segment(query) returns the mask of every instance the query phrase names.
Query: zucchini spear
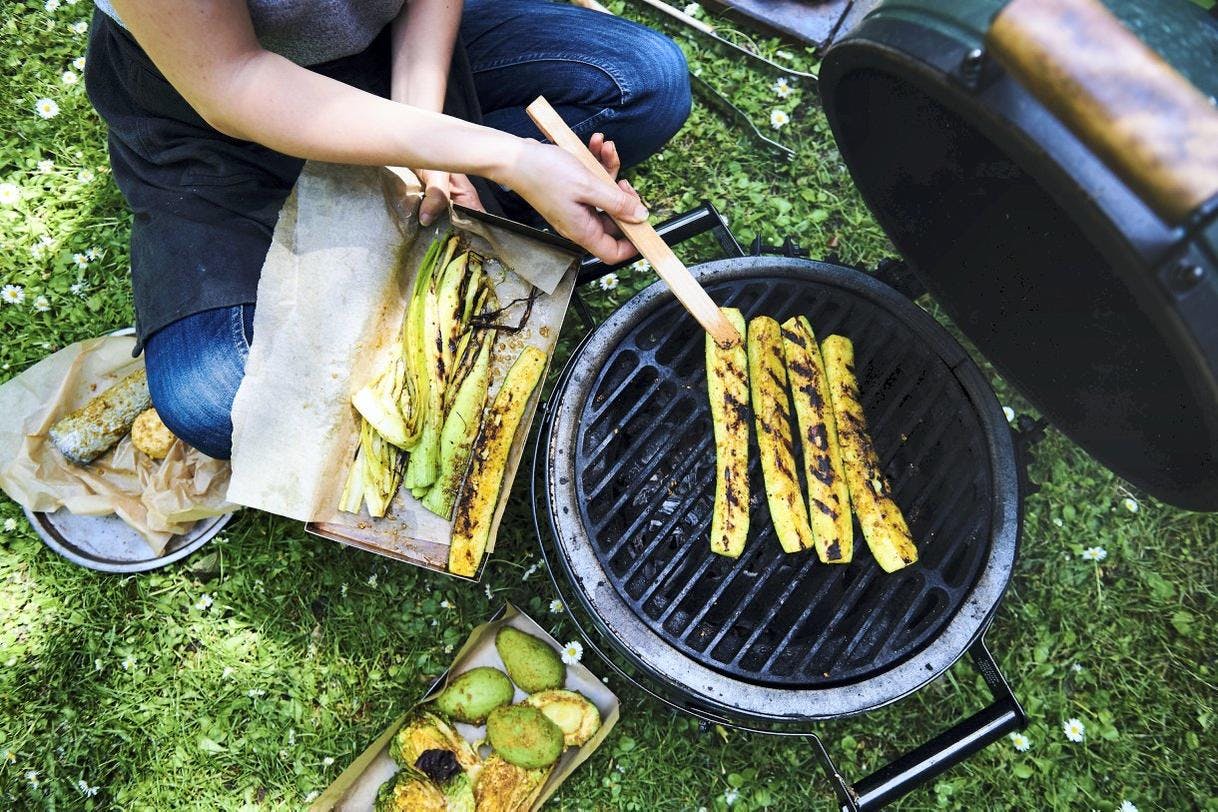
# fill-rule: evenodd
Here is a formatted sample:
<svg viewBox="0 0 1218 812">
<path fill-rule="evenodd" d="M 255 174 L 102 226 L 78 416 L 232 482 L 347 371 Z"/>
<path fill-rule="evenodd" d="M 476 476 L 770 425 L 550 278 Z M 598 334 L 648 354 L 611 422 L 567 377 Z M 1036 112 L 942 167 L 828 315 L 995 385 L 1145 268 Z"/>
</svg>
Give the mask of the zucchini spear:
<svg viewBox="0 0 1218 812">
<path fill-rule="evenodd" d="M 705 353 L 708 391 L 716 448 L 716 479 L 715 498 L 710 535 L 711 551 L 734 559 L 743 551 L 749 528 L 749 483 L 748 479 L 749 399 L 748 354 L 743 344 L 727 349 L 720 348 L 708 333 L 705 339 Z M 724 315 L 743 338 L 746 333 L 745 321 L 740 311 L 734 308 L 721 308 Z"/>
<path fill-rule="evenodd" d="M 529 346 L 525 348 L 508 371 L 492 406 L 485 416 L 471 453 L 470 470 L 456 502 L 448 567 L 451 573 L 473 577 L 486 549 L 501 491 L 508 456 L 517 430 L 533 392 L 541 378 L 545 368 L 546 356 L 539 348 Z"/>
<path fill-rule="evenodd" d="M 854 350 L 850 338 L 834 335 L 827 338 L 821 346 L 828 379 L 849 496 L 867 544 L 879 565 L 888 573 L 897 570 L 917 561 L 917 551 L 904 516 L 892 496 L 891 487 L 882 470 L 878 456 L 868 432 L 854 372 Z"/>
<path fill-rule="evenodd" d="M 468 466 L 470 452 L 478 430 L 487 395 L 493 333 L 480 333 L 481 345 L 473 365 L 461 382 L 444 422 L 440 437 L 440 458 L 438 478 L 421 501 L 425 508 L 445 518 L 450 516 L 457 491 Z"/>
<path fill-rule="evenodd" d="M 806 317 L 798 316 L 783 322 L 782 331 L 787 370 L 803 452 L 804 469 L 807 486 L 807 502 L 818 556 L 823 563 L 849 563 L 852 559 L 853 524 L 829 387 L 819 346 L 810 323 Z"/>
<path fill-rule="evenodd" d="M 795 467 L 791 429 L 786 367 L 780 325 L 769 316 L 760 316 L 749 321 L 747 343 L 750 387 L 761 461 L 770 512 L 777 537 L 784 552 L 793 553 L 814 547 L 814 539 Z"/>
</svg>

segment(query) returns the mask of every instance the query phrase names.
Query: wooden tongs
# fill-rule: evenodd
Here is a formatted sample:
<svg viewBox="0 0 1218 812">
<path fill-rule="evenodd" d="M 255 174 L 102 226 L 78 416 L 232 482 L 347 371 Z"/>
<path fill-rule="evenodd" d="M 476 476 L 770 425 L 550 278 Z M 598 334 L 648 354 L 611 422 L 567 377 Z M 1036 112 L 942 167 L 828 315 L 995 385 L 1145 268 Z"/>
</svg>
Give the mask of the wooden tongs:
<svg viewBox="0 0 1218 812">
<path fill-rule="evenodd" d="M 649 223 L 630 223 L 614 219 L 623 233 L 647 260 L 681 303 L 721 347 L 728 348 L 739 344 L 742 338 L 699 283 Z M 543 97 L 539 97 L 525 109 L 532 120 L 551 142 L 575 157 L 590 171 L 610 183 L 614 182 L 605 169 L 547 101 Z"/>
</svg>

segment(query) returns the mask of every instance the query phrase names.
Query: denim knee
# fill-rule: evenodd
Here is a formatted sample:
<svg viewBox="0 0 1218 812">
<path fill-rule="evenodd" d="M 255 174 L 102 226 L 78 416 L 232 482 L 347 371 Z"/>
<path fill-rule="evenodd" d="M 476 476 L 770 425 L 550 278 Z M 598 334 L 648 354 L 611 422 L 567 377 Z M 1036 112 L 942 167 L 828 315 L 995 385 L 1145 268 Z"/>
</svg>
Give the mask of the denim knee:
<svg viewBox="0 0 1218 812">
<path fill-rule="evenodd" d="M 670 38 L 649 29 L 641 29 L 628 58 L 634 75 L 632 83 L 636 89 L 634 103 L 640 106 L 639 114 L 648 123 L 639 133 L 646 143 L 640 145 L 647 156 L 659 150 L 680 130 L 691 112 L 691 94 L 687 63 L 683 51 Z"/>
<path fill-rule="evenodd" d="M 213 458 L 227 459 L 231 456 L 232 404 L 243 376 L 248 355 L 253 306 L 238 305 L 205 311 L 183 318 L 157 331 L 145 343 L 145 362 L 152 401 L 165 425 L 183 441 Z"/>
</svg>

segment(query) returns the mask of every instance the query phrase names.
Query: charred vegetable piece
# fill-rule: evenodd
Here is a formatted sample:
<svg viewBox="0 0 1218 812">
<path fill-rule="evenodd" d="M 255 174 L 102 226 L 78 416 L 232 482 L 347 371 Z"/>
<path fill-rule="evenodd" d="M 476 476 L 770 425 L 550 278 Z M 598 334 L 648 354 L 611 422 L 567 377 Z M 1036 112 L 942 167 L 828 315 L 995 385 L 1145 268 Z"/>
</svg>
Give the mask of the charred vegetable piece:
<svg viewBox="0 0 1218 812">
<path fill-rule="evenodd" d="M 511 680 L 525 692 L 530 693 L 561 688 L 566 679 L 566 667 L 559 655 L 546 641 L 510 626 L 505 625 L 497 632 L 495 640 L 496 649 Z"/>
<path fill-rule="evenodd" d="M 430 750 L 446 750 L 452 752 L 460 766 L 475 779 L 481 766 L 481 761 L 471 745 L 445 721 L 436 715 L 425 711 L 420 711 L 405 722 L 390 742 L 389 754 L 400 767 L 413 767 L 422 754 Z"/>
<path fill-rule="evenodd" d="M 739 556 L 743 550 L 749 530 L 749 486 L 748 475 L 749 413 L 749 386 L 747 349 L 743 343 L 727 349 L 719 347 L 709 333 L 705 339 L 705 356 L 708 391 L 716 448 L 716 479 L 715 498 L 710 535 L 711 552 L 734 558 Z M 720 308 L 725 316 L 743 338 L 746 334 L 745 321 L 740 311 L 734 308 Z"/>
<path fill-rule="evenodd" d="M 490 356 L 494 336 L 483 332 L 481 347 L 474 365 L 461 383 L 444 423 L 440 438 L 440 456 L 438 478 L 421 502 L 427 509 L 446 518 L 450 517 L 459 487 L 468 467 L 471 450 L 477 435 L 486 401 L 490 374 Z"/>
<path fill-rule="evenodd" d="M 139 414 L 132 425 L 131 432 L 132 442 L 136 449 L 153 459 L 164 459 L 168 454 L 177 438 L 165 425 L 154 408 L 150 408 Z"/>
<path fill-rule="evenodd" d="M 581 746 L 591 738 L 601 726 L 601 715 L 595 704 L 578 692 L 563 690 L 549 690 L 531 694 L 524 702 L 537 708 L 563 731 L 565 746 Z"/>
<path fill-rule="evenodd" d="M 402 333 L 402 353 L 406 366 L 406 374 L 399 400 L 399 408 L 407 428 L 407 450 L 411 450 L 420 440 L 428 407 L 430 389 L 429 374 L 424 349 L 424 312 L 427 294 L 437 267 L 443 268 L 456 249 L 458 241 L 454 235 L 434 241 L 427 252 L 414 280 Z"/>
<path fill-rule="evenodd" d="M 484 666 L 471 669 L 455 677 L 435 700 L 436 708 L 450 718 L 470 724 L 482 724 L 492 709 L 511 702 L 514 694 L 513 684 L 505 673 L 496 668 Z"/>
<path fill-rule="evenodd" d="M 475 783 L 475 799 L 477 812 L 524 812 L 529 809 L 542 788 L 552 768 L 526 769 L 511 764 L 496 753 L 487 758 Z"/>
<path fill-rule="evenodd" d="M 806 317 L 799 316 L 782 323 L 782 330 L 787 370 L 803 452 L 804 471 L 807 484 L 807 504 L 818 556 L 824 563 L 849 563 L 852 559 L 853 524 L 847 487 L 837 435 L 836 422 L 821 352 L 811 325 Z"/>
<path fill-rule="evenodd" d="M 485 552 L 499 499 L 510 449 L 531 397 L 545 369 L 546 355 L 539 348 L 529 346 L 525 348 L 506 374 L 492 406 L 483 419 L 482 428 L 472 448 L 469 473 L 458 497 L 454 513 L 449 562 L 449 571 L 460 575 L 473 576 Z"/>
<path fill-rule="evenodd" d="M 446 812 L 475 812 L 475 802 L 472 783 L 469 776 L 462 768 L 451 751 L 445 750 L 429 750 L 423 752 L 415 762 L 414 767 L 442 790 L 446 805 Z"/>
<path fill-rule="evenodd" d="M 403 771 L 379 790 L 374 807 L 374 812 L 448 812 L 448 803 L 443 792 L 434 784 L 425 777 L 410 771 Z"/>
<path fill-rule="evenodd" d="M 775 532 L 784 551 L 793 553 L 814 547 L 814 539 L 796 470 L 794 458 L 785 360 L 780 326 L 773 318 L 762 316 L 749 321 L 747 343 L 752 404 L 768 503 Z"/>
<path fill-rule="evenodd" d="M 388 366 L 375 381 L 359 390 L 352 398 L 352 404 L 364 419 L 383 437 L 392 444 L 403 449 L 409 444 L 409 430 L 400 411 L 400 399 L 406 379 L 406 361 L 400 354 L 390 360 Z"/>
<path fill-rule="evenodd" d="M 528 769 L 544 768 L 553 765 L 561 754 L 564 744 L 564 732 L 537 708 L 523 704 L 496 708 L 488 717 L 486 728 L 487 740 L 495 752 L 511 764 Z"/>
<path fill-rule="evenodd" d="M 869 548 L 882 569 L 890 573 L 917 561 L 917 550 L 903 514 L 893 498 L 890 485 L 882 470 L 878 456 L 868 432 L 855 375 L 853 343 L 847 337 L 835 335 L 826 338 L 821 347 L 829 383 L 850 500 Z"/>
<path fill-rule="evenodd" d="M 110 449 L 130 431 L 137 416 L 149 408 L 151 403 L 144 370 L 140 369 L 124 378 L 92 399 L 81 408 L 64 417 L 52 426 L 49 432 L 50 439 L 57 449 L 71 462 L 82 465 L 88 464 Z"/>
</svg>

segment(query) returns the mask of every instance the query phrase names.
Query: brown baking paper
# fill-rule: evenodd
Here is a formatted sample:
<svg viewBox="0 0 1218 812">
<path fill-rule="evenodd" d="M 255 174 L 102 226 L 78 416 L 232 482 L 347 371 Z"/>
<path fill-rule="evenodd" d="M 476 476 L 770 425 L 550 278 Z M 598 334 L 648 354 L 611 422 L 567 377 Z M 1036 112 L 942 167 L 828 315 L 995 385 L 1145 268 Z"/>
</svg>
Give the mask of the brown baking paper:
<svg viewBox="0 0 1218 812">
<path fill-rule="evenodd" d="M 428 511 L 403 488 L 383 519 L 339 512 L 336 507 L 358 442 L 358 415 L 349 402 L 352 394 L 377 374 L 398 338 L 414 274 L 434 237 L 454 227 L 491 261 L 487 266 L 502 305 L 527 296 L 531 286 L 509 268 L 530 267 L 530 276 L 561 276 L 552 294 L 538 295 L 524 330 L 499 334 L 493 351 L 491 400 L 510 365 L 527 343 L 552 354 L 573 287 L 575 254 L 516 234 L 506 240 L 506 230 L 478 220 L 444 218 L 429 227 L 420 227 L 414 215 L 421 192 L 416 180 L 406 171 L 308 163 L 282 211 L 260 279 L 252 348 L 234 406 L 233 474 L 228 496 L 234 502 L 308 522 L 311 532 L 431 569 L 446 571 L 451 522 Z M 509 459 L 496 520 L 497 527 L 540 392 L 534 395 Z M 517 304 L 503 319 L 515 323 L 525 307 Z"/>
<path fill-rule="evenodd" d="M 0 414 L 7 416 L 0 430 L 0 488 L 26 509 L 47 513 L 64 506 L 72 513 L 86 515 L 116 514 L 144 537 L 159 556 L 172 536 L 186 532 L 197 519 L 230 513 L 238 507 L 225 499 L 229 475 L 228 463 L 211 458 L 177 440 L 166 458 L 158 462 L 137 451 L 127 435 L 115 447 L 85 467 L 68 462 L 48 439 L 48 431 L 54 423 L 143 365 L 130 357 L 136 339 L 129 336 L 111 336 L 73 343 L 0 386 Z"/>
<path fill-rule="evenodd" d="M 409 715 L 408 711 L 401 716 L 340 775 L 310 807 L 310 812 L 370 812 L 379 787 L 397 772 L 397 766 L 388 753 L 388 744 Z M 620 703 L 615 694 L 582 663 L 567 665 L 567 676 L 564 688 L 581 693 L 596 705 L 602 716 L 602 725 L 589 741 L 580 748 L 566 748 L 530 809 L 535 812 L 556 792 L 565 779 L 603 743 L 620 717 Z M 508 603 L 494 619 L 475 628 L 455 656 L 449 669 L 415 707 L 433 700 L 447 685 L 450 679 L 474 667 L 489 666 L 504 669 L 495 647 L 495 635 L 502 626 L 509 625 L 540 638 L 559 651 L 563 646 L 532 619 Z M 453 723 L 459 733 L 474 745 L 485 739 L 485 726 Z M 516 688 L 514 702 L 521 701 L 528 695 Z M 484 757 L 490 752 L 487 746 L 479 751 Z"/>
</svg>

